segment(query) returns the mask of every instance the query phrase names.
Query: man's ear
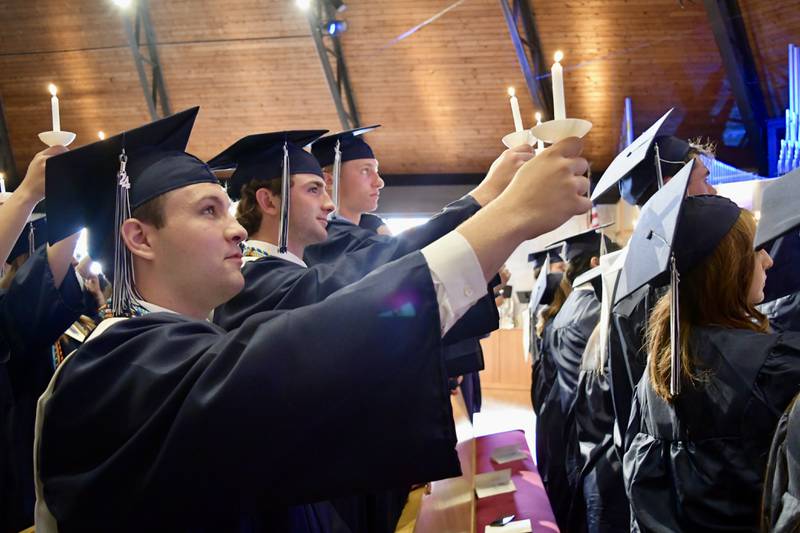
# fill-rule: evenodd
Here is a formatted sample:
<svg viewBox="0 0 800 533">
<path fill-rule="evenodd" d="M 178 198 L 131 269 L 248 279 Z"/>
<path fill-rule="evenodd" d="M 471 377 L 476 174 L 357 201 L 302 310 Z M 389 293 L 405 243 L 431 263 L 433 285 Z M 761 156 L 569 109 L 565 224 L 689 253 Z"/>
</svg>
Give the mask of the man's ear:
<svg viewBox="0 0 800 533">
<path fill-rule="evenodd" d="M 595 267 L 599 266 L 599 259 L 597 256 L 593 256 L 590 261 L 590 266 L 593 268 L 597 268 Z"/>
<path fill-rule="evenodd" d="M 323 176 L 325 183 L 326 188 L 328 188 L 332 187 L 333 181 L 333 177 L 332 173 L 326 170 L 323 170 Z"/>
<path fill-rule="evenodd" d="M 274 194 L 266 188 L 261 188 L 256 191 L 256 200 L 262 212 L 272 216 L 278 216 L 280 212 L 280 196 Z"/>
<path fill-rule="evenodd" d="M 134 256 L 140 257 L 151 261 L 154 257 L 154 252 L 150 241 L 151 237 L 151 233 L 156 230 L 152 227 L 135 218 L 130 218 L 124 221 L 120 229 L 120 234 L 124 243 Z"/>
</svg>

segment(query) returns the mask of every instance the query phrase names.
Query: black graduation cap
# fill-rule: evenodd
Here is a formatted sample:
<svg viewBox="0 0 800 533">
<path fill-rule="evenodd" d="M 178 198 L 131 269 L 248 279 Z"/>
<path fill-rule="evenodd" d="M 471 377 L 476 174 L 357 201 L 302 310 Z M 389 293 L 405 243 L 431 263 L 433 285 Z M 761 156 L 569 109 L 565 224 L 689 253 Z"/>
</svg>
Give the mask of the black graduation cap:
<svg viewBox="0 0 800 533">
<path fill-rule="evenodd" d="M 291 174 L 313 174 L 324 177 L 316 157 L 302 149 L 328 130 L 291 130 L 250 135 L 239 140 L 207 162 L 213 170 L 235 169 L 228 181 L 228 193 L 233 200 L 241 199 L 241 188 L 253 179 L 269 180 L 281 178 L 281 205 L 279 243 L 279 251 L 284 254 L 287 250 L 290 201 Z"/>
<path fill-rule="evenodd" d="M 680 275 L 684 275 L 703 262 L 713 251 L 733 226 L 742 210 L 728 198 L 712 195 L 685 197 L 693 162 L 691 161 L 645 204 L 638 223 L 628 245 L 630 249 L 619 277 L 615 294 L 615 304 L 647 283 L 660 284 L 668 281 L 671 291 L 671 377 L 670 390 L 672 395 L 680 394 L 680 352 L 679 287 Z"/>
<path fill-rule="evenodd" d="M 548 245 L 547 249 L 557 245 L 563 243 L 563 247 L 562 258 L 568 262 L 572 261 L 579 256 L 585 253 L 590 253 L 599 256 L 605 253 L 604 250 L 609 241 L 607 237 L 601 233 L 603 229 L 613 225 L 613 221 L 587 230 L 582 230 L 567 237 L 561 239 Z"/>
<path fill-rule="evenodd" d="M 593 202 L 627 176 L 638 166 L 642 164 L 644 168 L 649 168 L 653 174 L 658 167 L 654 165 L 655 159 L 655 150 L 653 146 L 655 139 L 663 125 L 673 109 L 670 109 L 651 126 L 620 153 L 616 157 L 610 164 L 594 189 L 591 196 Z"/>
<path fill-rule="evenodd" d="M 26 225 L 8 256 L 7 261 L 9 264 L 19 257 L 25 254 L 31 255 L 35 250 L 47 242 L 47 223 L 45 215 L 38 213 L 33 213 L 30 217 Z"/>
<path fill-rule="evenodd" d="M 324 136 L 313 142 L 311 149 L 313 154 L 317 159 L 322 167 L 326 167 L 334 164 L 336 156 L 336 148 L 338 143 L 341 156 L 341 162 L 345 162 L 358 159 L 375 159 L 374 153 L 369 145 L 363 140 L 362 135 L 380 127 L 380 125 L 372 125 L 344 131 Z"/>
<path fill-rule="evenodd" d="M 363 140 L 362 135 L 381 126 L 373 125 L 340 132 L 323 137 L 313 143 L 311 149 L 313 154 L 317 159 L 322 167 L 333 166 L 332 173 L 332 200 L 337 210 L 339 203 L 341 164 L 345 162 L 360 159 L 375 159 L 374 153 L 369 145 Z M 334 211 L 331 216 L 336 216 Z"/>
<path fill-rule="evenodd" d="M 659 188 L 658 171 L 654 165 L 656 147 L 658 149 L 662 176 L 672 176 L 683 167 L 691 147 L 687 141 L 674 136 L 657 136 L 651 146 L 645 159 L 632 170 L 630 174 L 620 180 L 619 185 L 620 195 L 627 203 L 642 206 Z"/>
<path fill-rule="evenodd" d="M 534 310 L 541 304 L 547 288 L 547 278 L 549 271 L 550 262 L 549 257 L 546 256 L 541 270 L 534 283 L 529 304 L 530 308 Z"/>
<path fill-rule="evenodd" d="M 310 173 L 323 177 L 320 165 L 312 154 L 302 149 L 328 131 L 326 130 L 290 130 L 249 135 L 240 139 L 207 162 L 213 170 L 235 169 L 227 183 L 229 195 L 234 200 L 241 198 L 241 188 L 253 179 L 266 180 L 281 178 L 283 174 L 284 158 L 284 146 L 288 152 L 290 174 Z"/>
<path fill-rule="evenodd" d="M 770 241 L 800 226 L 800 204 L 798 200 L 800 196 L 800 167 L 791 172 L 770 182 L 764 189 L 762 196 L 761 215 L 757 228 L 754 244 L 756 249 L 763 247 Z"/>
<path fill-rule="evenodd" d="M 542 267 L 546 259 L 549 257 L 551 264 L 563 262 L 563 260 L 560 255 L 561 247 L 559 246 L 528 254 L 528 262 L 532 263 L 532 268 L 535 269 Z"/>
<path fill-rule="evenodd" d="M 85 227 L 89 230 L 89 256 L 105 265 L 113 264 L 114 298 L 114 315 L 129 313 L 135 297 L 129 253 L 119 237 L 118 229 L 123 221 L 131 216 L 133 210 L 151 200 L 170 191 L 197 183 L 219 183 L 205 163 L 185 151 L 199 107 L 194 107 L 171 116 L 50 158 L 46 165 L 46 180 L 48 231 L 48 241 L 53 244 Z"/>
</svg>

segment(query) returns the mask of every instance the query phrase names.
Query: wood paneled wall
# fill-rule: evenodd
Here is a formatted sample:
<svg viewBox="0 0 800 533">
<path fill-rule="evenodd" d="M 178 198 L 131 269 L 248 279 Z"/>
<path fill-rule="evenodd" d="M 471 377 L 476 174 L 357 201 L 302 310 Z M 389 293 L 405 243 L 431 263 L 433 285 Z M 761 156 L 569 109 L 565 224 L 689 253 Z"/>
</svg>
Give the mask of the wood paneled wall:
<svg viewBox="0 0 800 533">
<path fill-rule="evenodd" d="M 350 0 L 343 16 L 350 26 L 342 39 L 363 123 L 383 123 L 384 127 L 369 136 L 386 174 L 483 172 L 502 149 L 499 139 L 513 128 L 505 89 L 512 84 L 525 95 L 524 83 L 497 0 L 466 0 L 427 26 L 398 41 L 400 35 L 453 4 L 455 0 Z M 734 104 L 702 4 L 672 0 L 532 0 L 547 64 L 557 48 L 565 52 L 567 113 L 594 122 L 585 150 L 595 169 L 604 169 L 617 150 L 624 96 L 632 96 L 637 133 L 672 106 L 677 109 L 666 129 L 679 135 L 719 137 Z M 151 0 L 151 9 L 171 103 L 174 111 L 198 104 L 202 109 L 189 149 L 201 157 L 210 157 L 240 136 L 258 131 L 313 127 L 338 129 L 338 122 L 304 17 L 290 0 Z M 14 153 L 21 171 L 41 146 L 35 134 L 49 126 L 47 83 L 53 80 L 60 88 L 63 127 L 79 134 L 75 146 L 95 140 L 98 129 L 111 134 L 149 120 L 118 10 L 109 0 L 26 1 L 0 0 L 5 29 L 0 34 L 0 95 L 4 100 Z M 787 2 L 741 0 L 766 84 L 780 92 L 785 73 L 786 43 L 800 33 L 800 15 Z M 755 161 L 746 150 L 723 150 L 722 156 L 737 164 Z M 520 103 L 525 121 L 530 122 L 534 110 L 524 95 Z"/>
</svg>

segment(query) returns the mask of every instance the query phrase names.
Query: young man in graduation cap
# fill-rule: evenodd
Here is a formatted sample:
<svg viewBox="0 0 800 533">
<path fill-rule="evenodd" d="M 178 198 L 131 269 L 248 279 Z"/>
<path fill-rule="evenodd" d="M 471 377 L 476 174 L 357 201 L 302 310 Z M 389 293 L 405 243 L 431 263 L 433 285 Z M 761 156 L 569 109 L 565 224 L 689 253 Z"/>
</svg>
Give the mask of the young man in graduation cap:
<svg viewBox="0 0 800 533">
<path fill-rule="evenodd" d="M 309 248 L 306 259 L 309 264 L 333 261 L 348 251 L 356 248 L 358 243 L 377 233 L 360 226 L 362 215 L 376 210 L 381 190 L 385 184 L 378 171 L 379 163 L 370 147 L 363 138 L 364 134 L 380 127 L 376 125 L 344 131 L 327 136 L 312 144 L 312 152 L 323 169 L 326 182 L 329 185 L 336 212 L 328 229 L 328 238 L 326 242 Z"/>
<path fill-rule="evenodd" d="M 500 196 L 442 239 L 381 268 L 317 304 L 289 311 L 257 313 L 228 333 L 205 320 L 211 311 L 243 288 L 240 247 L 247 234 L 229 213 L 227 196 L 206 164 L 183 152 L 197 108 L 54 158 L 47 165 L 48 187 L 55 202 L 48 204 L 49 223 L 64 232 L 89 225 L 91 256 L 114 255 L 114 314 L 134 317 L 104 320 L 90 339 L 61 365 L 38 406 L 36 447 L 37 531 L 142 531 L 175 527 L 185 530 L 315 530 L 312 516 L 286 517 L 286 505 L 456 474 L 458 465 L 443 364 L 436 347 L 454 322 L 485 293 L 485 285 L 517 245 L 588 209 L 586 161 L 579 156 L 583 142 L 573 137 L 554 145 L 521 168 Z M 385 440 L 387 428 L 393 429 L 394 438 Z"/>
<path fill-rule="evenodd" d="M 528 158 L 523 154 L 504 152 L 483 182 L 464 198 L 452 204 L 416 230 L 394 238 L 372 236 L 362 241 L 355 233 L 339 232 L 335 240 L 354 250 L 341 256 L 336 263 L 319 263 L 309 266 L 301 259 L 308 247 L 326 240 L 327 232 L 339 219 L 327 220 L 334 207 L 326 191 L 322 171 L 316 159 L 301 148 L 321 135 L 322 131 L 289 131 L 246 136 L 208 162 L 212 169 L 236 168 L 227 183 L 230 198 L 238 200 L 237 219 L 248 232 L 249 239 L 244 243 L 244 265 L 245 289 L 214 311 L 214 321 L 225 329 L 235 329 L 254 312 L 281 309 L 292 309 L 320 301 L 339 289 L 361 279 L 372 270 L 421 248 L 454 229 L 503 191 L 517 170 Z M 482 320 L 481 329 L 474 334 L 483 334 L 496 328 L 496 310 L 488 297 L 471 316 Z M 459 324 L 457 331 L 466 330 L 467 322 Z"/>
<path fill-rule="evenodd" d="M 238 328 L 254 312 L 283 309 L 293 309 L 321 301 L 336 291 L 361 279 L 370 272 L 389 262 L 421 248 L 452 230 L 503 191 L 525 158 L 511 158 L 505 155 L 483 182 L 467 198 L 450 206 L 414 232 L 394 238 L 371 238 L 359 244 L 359 249 L 344 255 L 335 263 L 318 263 L 307 267 L 302 258 L 306 247 L 324 241 L 327 236 L 328 217 L 334 207 L 326 191 L 323 172 L 314 156 L 301 148 L 318 137 L 323 131 L 287 131 L 246 136 L 209 161 L 212 169 L 236 168 L 228 181 L 228 192 L 233 200 L 238 200 L 237 219 L 248 232 L 248 239 L 244 244 L 244 289 L 214 311 L 214 322 L 228 330 Z M 476 337 L 497 329 L 498 319 L 496 307 L 488 290 L 480 303 L 474 306 L 445 339 L 446 351 L 445 357 L 448 375 L 454 376 L 477 371 L 482 367 L 482 356 Z M 378 507 L 374 517 L 356 518 L 344 516 L 349 524 L 366 521 L 371 523 L 382 522 L 380 516 L 387 514 L 389 525 L 372 527 L 372 531 L 393 530 L 407 493 L 407 488 L 402 495 L 400 505 L 390 504 L 391 509 L 384 514 L 382 506 L 374 503 L 364 507 Z M 337 504 L 343 515 L 358 514 Z M 344 231 L 340 236 L 340 243 L 354 234 Z M 285 176 L 290 185 L 283 191 Z"/>
<path fill-rule="evenodd" d="M 82 306 L 82 293 L 71 265 L 72 255 L 78 235 L 74 234 L 51 246 L 46 246 L 46 224 L 42 214 L 32 214 L 33 209 L 44 197 L 45 161 L 54 155 L 65 152 L 66 147 L 51 147 L 35 155 L 22 182 L 13 193 L 6 194 L 0 207 L 0 244 L 3 260 L 10 263 L 0 284 L 0 419 L 4 421 L 0 444 L 0 526 L 3 531 L 18 531 L 33 524 L 34 493 L 32 449 L 36 402 L 51 378 L 55 368 L 51 348 L 58 338 L 80 314 Z"/>
</svg>

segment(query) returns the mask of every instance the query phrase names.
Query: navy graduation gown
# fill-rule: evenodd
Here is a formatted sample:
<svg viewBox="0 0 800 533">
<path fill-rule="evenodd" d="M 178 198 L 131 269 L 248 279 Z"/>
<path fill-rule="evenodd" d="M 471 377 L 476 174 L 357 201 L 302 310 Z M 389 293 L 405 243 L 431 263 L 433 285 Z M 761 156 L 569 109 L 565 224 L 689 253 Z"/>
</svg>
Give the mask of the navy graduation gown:
<svg viewBox="0 0 800 533">
<path fill-rule="evenodd" d="M 762 520 L 762 531 L 769 531 L 775 533 L 794 533 L 800 525 L 800 403 L 797 395 L 780 419 L 770 450 L 763 495 Z"/>
<path fill-rule="evenodd" d="M 135 530 L 174 525 L 202 532 L 226 523 L 228 528 L 273 506 L 310 502 L 337 496 L 454 476 L 460 473 L 445 373 L 442 362 L 438 304 L 428 268 L 421 253 L 415 253 L 378 270 L 322 302 L 291 311 L 258 313 L 227 334 L 215 325 L 168 313 L 156 313 L 119 322 L 81 347 L 63 366 L 46 409 L 39 452 L 45 502 L 64 531 Z"/>
<path fill-rule="evenodd" d="M 567 298 L 553 321 L 552 344 L 552 353 L 557 371 L 557 380 L 562 411 L 565 415 L 570 408 L 575 397 L 581 362 L 586 345 L 591 334 L 600 319 L 600 303 L 595 294 L 594 290 L 574 289 Z"/>
<path fill-rule="evenodd" d="M 571 495 L 565 467 L 565 421 L 562 413 L 557 378 L 557 369 L 553 360 L 552 320 L 546 323 L 542 335 L 540 356 L 541 363 L 535 374 L 537 380 L 534 384 L 534 396 L 540 393 L 541 397 L 535 397 L 536 417 L 535 439 L 537 466 L 545 488 L 558 525 L 563 531 L 567 523 L 571 502 Z"/>
<path fill-rule="evenodd" d="M 767 316 L 773 329 L 777 331 L 800 331 L 800 292 L 796 292 L 763 304 L 759 306 L 759 310 Z"/>
<path fill-rule="evenodd" d="M 342 218 L 336 218 L 328 224 L 328 237 L 324 242 L 307 247 L 304 253 L 304 261 L 310 266 L 321 263 L 335 262 L 348 253 L 369 246 L 375 242 L 385 242 L 396 248 L 395 256 L 400 257 L 413 251 L 418 250 L 440 238 L 456 228 L 480 209 L 480 205 L 471 196 L 467 195 L 450 204 L 424 224 L 408 230 L 397 236 L 378 235 L 373 231 L 361 227 Z"/>
<path fill-rule="evenodd" d="M 797 392 L 800 381 L 800 333 L 767 334 L 715 327 L 696 327 L 691 335 L 690 346 L 697 372 L 704 373 L 704 380 L 697 383 L 683 382 L 680 395 L 671 406 L 654 393 L 647 374 L 638 384 L 626 442 L 627 451 L 624 456 L 624 475 L 633 517 L 642 531 L 757 531 L 762 491 L 770 443 L 780 417 Z"/>
<path fill-rule="evenodd" d="M 33 525 L 34 486 L 32 454 L 36 403 L 52 377 L 54 369 L 51 347 L 61 335 L 79 317 L 83 303 L 83 296 L 74 271 L 70 268 L 59 288 L 56 288 L 47 258 L 46 246 L 42 246 L 29 257 L 18 271 L 0 303 L 0 336 L 7 347 L 6 352 L 7 357 L 0 366 L 0 384 L 2 388 L 4 453 L 9 465 L 0 500 L 6 505 L 7 528 L 16 531 Z"/>
<path fill-rule="evenodd" d="M 629 505 L 625 491 L 622 470 L 622 463 L 614 444 L 614 431 L 615 421 L 613 404 L 609 383 L 608 358 L 601 364 L 600 358 L 599 331 L 596 328 L 583 356 L 574 405 L 575 440 L 571 445 L 571 453 L 576 455 L 578 477 L 577 490 L 573 504 L 570 531 L 584 530 L 590 533 L 616 532 L 627 530 L 630 524 Z"/>
<path fill-rule="evenodd" d="M 547 471 L 545 484 L 559 527 L 565 529 L 568 523 L 571 505 L 577 490 L 577 469 L 575 457 L 568 452 L 569 446 L 574 445 L 575 433 L 573 405 L 577 388 L 580 365 L 587 342 L 599 319 L 601 305 L 592 289 L 584 290 L 572 290 L 552 322 L 552 329 L 544 340 L 543 347 L 552 358 L 555 371 L 555 381 L 552 385 L 539 415 L 543 434 L 541 434 L 543 454 L 547 455 Z"/>
<path fill-rule="evenodd" d="M 624 299 L 612 309 L 609 331 L 609 378 L 618 435 L 623 437 L 627 430 L 635 389 L 645 370 L 647 359 L 645 340 L 645 335 L 650 313 L 658 298 L 665 289 L 654 289 L 646 285 Z M 620 438 L 616 443 L 618 456 L 622 456 L 624 449 Z"/>
</svg>

